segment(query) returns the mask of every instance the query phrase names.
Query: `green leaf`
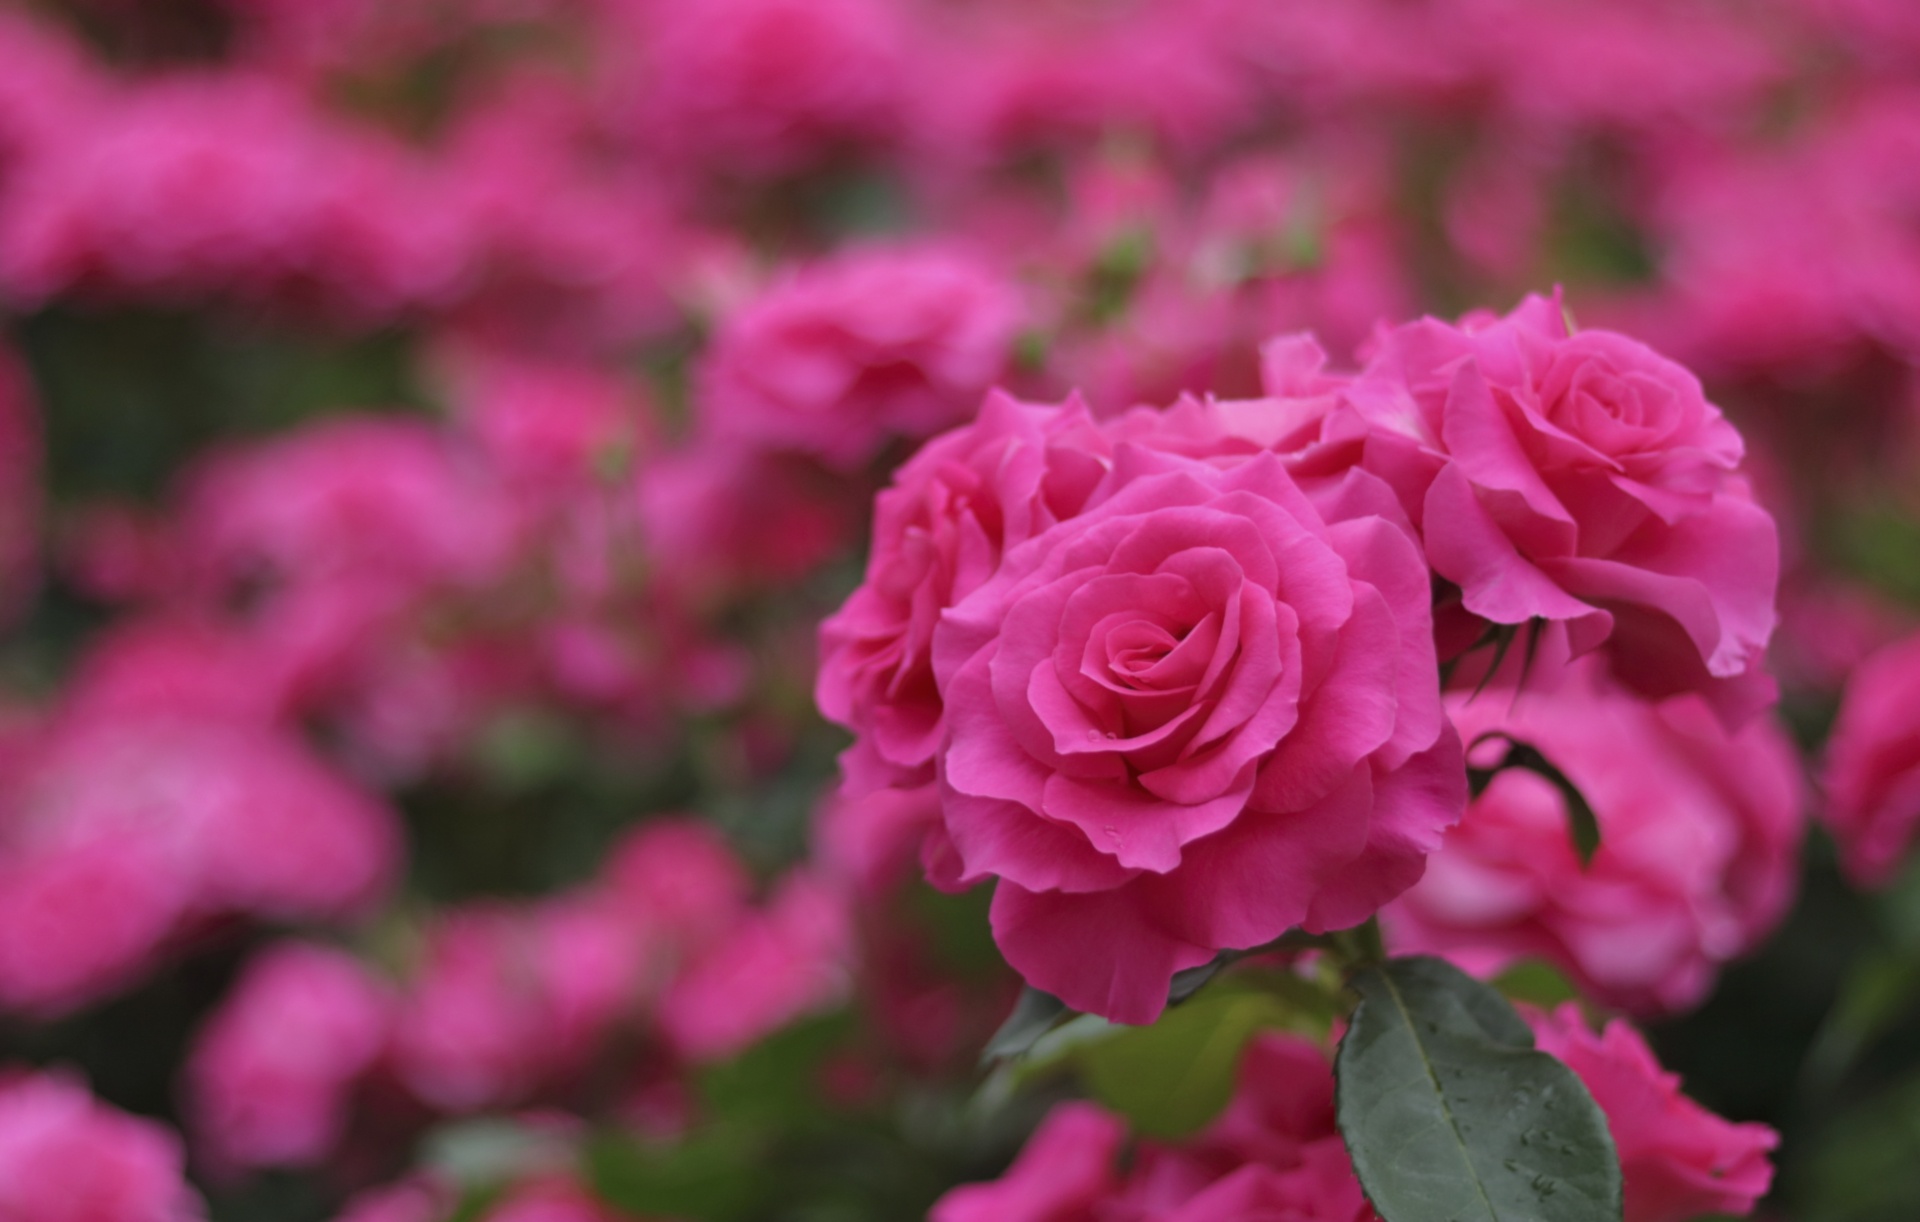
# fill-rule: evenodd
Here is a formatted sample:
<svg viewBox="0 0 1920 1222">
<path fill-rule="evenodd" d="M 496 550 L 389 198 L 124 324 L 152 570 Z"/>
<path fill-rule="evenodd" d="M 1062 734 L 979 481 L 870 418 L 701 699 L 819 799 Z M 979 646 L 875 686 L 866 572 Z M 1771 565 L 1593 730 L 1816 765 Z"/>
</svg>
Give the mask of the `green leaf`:
<svg viewBox="0 0 1920 1222">
<path fill-rule="evenodd" d="M 1174 973 L 1170 983 L 1168 1005 L 1177 1005 L 1183 1003 L 1192 997 L 1221 971 L 1235 961 L 1237 957 L 1234 952 L 1223 952 L 1207 963 Z"/>
<path fill-rule="evenodd" d="M 774 1033 L 728 1061 L 706 1067 L 698 1076 L 698 1089 L 707 1114 L 730 1123 L 750 1122 L 776 1128 L 793 1128 L 821 1121 L 826 1108 L 819 1087 L 820 1071 L 835 1051 L 846 1046 L 856 1034 L 851 1015 L 843 1011 L 805 1019 Z"/>
<path fill-rule="evenodd" d="M 1385 1222 L 1619 1222 L 1622 1215 L 1621 1170 L 1605 1118 L 1575 1073 L 1534 1046 L 1531 1031 L 1499 994 L 1437 958 L 1395 959 L 1357 973 L 1351 984 L 1362 996 L 1336 1059 L 1338 1121 L 1362 1186 Z"/>
<path fill-rule="evenodd" d="M 572 1155 L 569 1143 L 555 1134 L 507 1118 L 483 1117 L 451 1123 L 428 1132 L 422 1140 L 419 1161 L 433 1170 L 435 1177 L 465 1188 L 485 1188 L 528 1175 L 569 1165 Z"/>
<path fill-rule="evenodd" d="M 1556 1006 L 1579 998 L 1579 991 L 1560 971 L 1543 960 L 1528 958 L 1515 963 L 1503 971 L 1490 982 L 1494 988 L 1505 997 L 1544 1008 Z"/>
<path fill-rule="evenodd" d="M 1910 1074 L 1854 1106 L 1822 1129 L 1800 1175 L 1792 1183 L 1792 1216 L 1813 1222 L 1908 1222 L 1920 1214 L 1920 1074 Z"/>
<path fill-rule="evenodd" d="M 1550 759 L 1533 744 L 1499 731 L 1490 731 L 1476 738 L 1469 746 L 1469 751 L 1487 741 L 1502 740 L 1507 744 L 1507 750 L 1500 760 L 1487 768 L 1468 767 L 1469 791 L 1476 797 L 1483 793 L 1498 773 L 1510 769 L 1520 769 L 1532 772 L 1553 784 L 1562 796 L 1567 815 L 1572 843 L 1583 867 L 1589 865 L 1601 842 L 1601 832 L 1596 815 L 1584 794 Z"/>
<path fill-rule="evenodd" d="M 1085 1084 L 1102 1103 L 1130 1118 L 1136 1130 L 1148 1136 L 1171 1139 L 1193 1134 L 1220 1113 L 1232 1096 L 1242 1053 L 1249 1040 L 1262 1029 L 1286 1025 L 1290 1015 L 1285 1002 L 1274 996 L 1258 991 L 1210 992 L 1169 1010 L 1151 1028 L 1116 1028 L 1114 1035 L 1079 1049 L 1075 1057 Z"/>
<path fill-rule="evenodd" d="M 1027 986 L 1020 995 L 1013 1010 L 989 1042 L 982 1055 L 982 1064 L 1023 1054 L 1029 1050 L 1037 1040 L 1072 1013 L 1066 1005 L 1051 995 Z"/>
<path fill-rule="evenodd" d="M 713 1130 L 679 1143 L 657 1146 L 617 1134 L 606 1134 L 590 1140 L 583 1151 L 584 1170 L 594 1192 L 603 1200 L 623 1210 L 649 1216 L 676 1217 L 701 1222 L 727 1222 L 747 1216 L 756 1208 L 762 1182 L 763 1142 L 739 1130 Z"/>
</svg>

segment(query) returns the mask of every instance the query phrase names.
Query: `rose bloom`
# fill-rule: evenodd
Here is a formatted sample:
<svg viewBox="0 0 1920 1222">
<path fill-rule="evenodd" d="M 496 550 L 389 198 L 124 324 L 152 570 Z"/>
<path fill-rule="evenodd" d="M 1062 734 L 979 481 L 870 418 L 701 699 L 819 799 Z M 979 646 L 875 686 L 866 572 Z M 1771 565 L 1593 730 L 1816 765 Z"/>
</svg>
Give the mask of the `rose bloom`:
<svg viewBox="0 0 1920 1222">
<path fill-rule="evenodd" d="M 928 443 L 896 473 L 890 487 L 879 494 L 865 579 L 840 610 L 821 625 L 817 700 L 824 715 L 860 736 L 842 763 L 855 794 L 886 784 L 909 784 L 931 779 L 932 761 L 944 729 L 942 701 L 933 673 L 931 642 L 940 614 L 987 581 L 1008 549 L 1080 510 L 1104 474 L 1108 444 L 1077 397 L 1056 406 L 1024 403 L 996 390 L 988 395 L 975 420 Z"/>
<path fill-rule="evenodd" d="M 124 986 L 151 968 L 190 901 L 190 880 L 174 869 L 164 848 L 151 837 L 99 838 L 23 855 L 10 854 L 0 865 L 0 1007 L 44 1019 L 61 1016 Z"/>
<path fill-rule="evenodd" d="M 1327 523 L 1273 455 L 1262 454 L 1225 469 L 1127 445 L 1115 457 L 1109 492 L 1095 506 L 1009 550 L 995 576 L 944 615 L 933 639 L 935 675 L 945 702 L 948 742 L 938 758 L 944 819 L 956 866 L 951 885 L 998 878 L 991 923 L 1003 955 L 1032 984 L 1085 1011 L 1143 1024 L 1161 1012 L 1172 975 L 1225 949 L 1259 946 L 1295 926 L 1317 931 L 1357 925 L 1419 877 L 1424 859 L 1465 804 L 1459 743 L 1440 711 L 1426 568 L 1407 533 L 1378 515 Z"/>
<path fill-rule="evenodd" d="M 92 292 L 167 306 L 213 295 L 313 312 L 353 325 L 377 325 L 409 311 L 446 302 L 464 268 L 463 234 L 429 203 L 432 186 L 401 145 L 324 115 L 299 91 L 255 72 L 165 73 L 87 108 L 9 176 L 7 207 L 0 215 L 0 280 L 13 300 L 36 305 L 68 294 Z"/>
<path fill-rule="evenodd" d="M 1775 525 L 1738 474 L 1743 442 L 1686 370 L 1631 339 L 1605 330 L 1570 331 L 1557 301 L 1532 295 L 1507 317 L 1471 316 L 1458 327 L 1429 318 L 1381 333 L 1353 395 L 1375 426 L 1365 464 L 1391 482 L 1422 532 L 1432 570 L 1457 586 L 1466 611 L 1500 626 L 1543 620 L 1562 624 L 1576 653 L 1601 648 L 1622 681 L 1654 698 L 1691 690 L 1707 695 L 1731 725 L 1772 701 L 1773 684 L 1760 667 L 1773 624 L 1780 549 Z"/>
<path fill-rule="evenodd" d="M 73 718 L 56 726 L 31 768 L 12 777 L 10 840 L 24 853 L 124 837 L 158 845 L 163 866 L 185 880 L 193 906 L 208 912 L 245 912 L 269 918 L 340 920 L 363 916 L 382 898 L 398 873 L 404 846 L 393 810 L 328 765 L 291 731 L 235 718 L 161 715 L 158 710 Z"/>
<path fill-rule="evenodd" d="M 205 1216 L 200 1201 L 183 1179 L 183 1155 L 178 1138 L 158 1123 L 126 1114 L 96 1101 L 79 1081 L 60 1073 L 24 1074 L 0 1082 L 0 1216 L 11 1222 L 191 1222 Z"/>
<path fill-rule="evenodd" d="M 630 1215 L 615 1210 L 604 1203 L 587 1187 L 568 1175 L 539 1176 L 509 1189 L 498 1203 L 487 1209 L 483 1216 L 486 1222 L 619 1222 Z"/>
<path fill-rule="evenodd" d="M 1881 886 L 1891 880 L 1920 830 L 1920 637 L 1918 633 L 1877 651 L 1858 667 L 1848 682 L 1827 748 L 1823 820 L 1840 844 L 1847 874 L 1863 886 Z"/>
<path fill-rule="evenodd" d="M 1057 1105 L 1034 1131 L 1008 1171 L 997 1181 L 962 1185 L 947 1192 L 929 1213 L 929 1222 L 1073 1222 L 1094 1217 L 1096 1209 L 1116 1194 L 1120 1181 L 1114 1165 L 1127 1136 L 1125 1122 L 1091 1103 L 1070 1102 Z"/>
<path fill-rule="evenodd" d="M 318 1163 L 330 1153 L 345 1128 L 347 1103 L 355 1083 L 384 1049 L 391 1003 L 385 989 L 350 955 L 319 945 L 288 942 L 257 955 L 197 1038 L 186 1069 L 187 1095 L 197 1137 L 214 1163 L 224 1167 L 303 1166 Z"/>
<path fill-rule="evenodd" d="M 334 1222 L 439 1222 L 456 1206 L 457 1194 L 452 1187 L 432 1176 L 420 1174 L 396 1183 L 359 1192 L 349 1199 L 335 1217 Z"/>
<path fill-rule="evenodd" d="M 641 77 L 649 83 L 637 100 L 646 141 L 672 165 L 698 166 L 721 174 L 750 178 L 779 176 L 803 170 L 842 150 L 885 144 L 898 135 L 911 97 L 905 29 L 896 6 L 876 0 L 708 0 L 702 4 L 652 6 L 651 45 Z"/>
<path fill-rule="evenodd" d="M 722 1061 L 803 1016 L 828 1009 L 845 998 L 849 987 L 853 934 L 847 897 L 807 872 L 788 875 L 764 910 L 749 912 L 720 941 L 692 962 L 661 998 L 658 1016 L 661 1028 L 674 1051 L 693 1061 Z"/>
<path fill-rule="evenodd" d="M 712 433 L 761 447 L 811 454 L 835 469 L 853 469 L 871 459 L 893 438 L 922 439 L 965 418 L 1006 365 L 1022 309 L 1013 289 L 984 264 L 938 249 L 854 249 L 797 272 L 724 321 L 705 358 L 698 382 L 703 423 Z"/>
<path fill-rule="evenodd" d="M 0 1005 L 49 1018 L 101 997 L 144 972 L 172 939 L 212 917 L 235 913 L 276 920 L 351 921 L 380 900 L 399 870 L 402 840 L 393 811 L 330 767 L 287 728 L 265 723 L 232 702 L 223 679 L 197 684 L 145 646 L 164 642 L 121 636 L 113 649 L 90 656 L 58 713 L 0 767 L 0 995 Z"/>
<path fill-rule="evenodd" d="M 1778 1145 L 1779 1135 L 1767 1126 L 1752 1123 L 1736 1124 L 1715 1115 L 1680 1093 L 1678 1077 L 1663 1070 L 1640 1034 L 1622 1020 L 1610 1021 L 1598 1035 L 1590 1030 L 1576 1003 L 1568 1003 L 1552 1013 L 1528 1014 L 1539 1047 L 1565 1062 L 1582 1080 L 1606 1116 L 1621 1160 L 1625 1199 L 1624 1222 L 1685 1222 L 1708 1214 L 1745 1216 L 1768 1190 L 1774 1173 L 1767 1154 Z"/>
<path fill-rule="evenodd" d="M 1532 955 L 1556 965 L 1601 1003 L 1638 1013 L 1660 1014 L 1692 1007 L 1708 992 L 1722 964 L 1754 948 L 1777 924 L 1793 898 L 1806 792 L 1796 751 L 1782 731 L 1763 719 L 1730 736 L 1697 697 L 1653 705 L 1619 689 L 1591 664 L 1580 664 L 1542 685 L 1533 680 L 1517 697 L 1501 688 L 1449 697 L 1449 710 L 1465 740 L 1498 730 L 1537 746 L 1590 801 L 1601 831 L 1600 848 L 1583 868 L 1571 844 L 1564 798 L 1544 777 L 1515 768 L 1499 772 L 1428 862 L 1425 876 L 1382 914 L 1390 946 L 1398 953 L 1438 953 L 1484 976 Z M 1497 758 L 1505 746 L 1490 742 L 1473 754 Z"/>
<path fill-rule="evenodd" d="M 760 590 L 804 579 L 852 541 L 857 531 L 856 505 L 849 501 L 842 486 L 796 456 L 761 452 L 739 439 L 713 438 L 650 458 L 641 465 L 634 487 L 635 509 L 661 588 L 679 593 L 697 606 L 739 589 Z"/>
<path fill-rule="evenodd" d="M 471 905 L 442 914 L 428 931 L 423 953 L 396 1012 L 390 1055 L 399 1079 L 418 1099 L 443 1112 L 461 1113 L 518 1101 L 550 1075 L 565 1050 L 557 1045 L 558 1017 L 541 975 L 540 946 L 523 910 L 494 903 Z"/>
</svg>

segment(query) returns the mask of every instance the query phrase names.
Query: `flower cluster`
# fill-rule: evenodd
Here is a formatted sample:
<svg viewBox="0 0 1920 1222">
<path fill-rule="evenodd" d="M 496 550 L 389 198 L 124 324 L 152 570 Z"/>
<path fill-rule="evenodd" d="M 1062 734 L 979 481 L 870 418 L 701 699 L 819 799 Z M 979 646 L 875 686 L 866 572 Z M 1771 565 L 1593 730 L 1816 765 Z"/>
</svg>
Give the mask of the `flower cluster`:
<svg viewBox="0 0 1920 1222">
<path fill-rule="evenodd" d="M 1332 374 L 1312 337 L 1278 339 L 1266 348 L 1264 398 L 1185 400 L 1096 423 L 1082 406 L 990 401 L 973 424 L 929 442 L 880 497 L 865 583 L 822 629 L 821 708 L 860 734 L 846 761 L 850 786 L 936 784 L 942 816 L 930 831 L 929 877 L 946 886 L 997 878 L 993 918 L 998 945 L 1027 981 L 1078 1008 L 1137 1023 L 1158 1015 L 1173 974 L 1300 928 L 1314 933 L 1356 925 L 1413 884 L 1467 799 L 1461 742 L 1441 704 L 1437 640 L 1504 629 L 1546 634 L 1652 696 L 1701 698 L 1739 725 L 1772 693 L 1757 660 L 1772 630 L 1777 542 L 1737 471 L 1740 440 L 1684 369 L 1614 332 L 1571 332 L 1546 299 L 1529 298 L 1511 316 L 1451 326 L 1431 319 L 1381 333 L 1358 373 Z M 1791 764 L 1775 765 L 1751 834 L 1734 833 L 1725 852 L 1759 858 L 1736 886 L 1753 912 L 1742 936 L 1698 933 L 1681 941 L 1734 953 L 1780 916 L 1798 815 Z M 1706 981 L 1672 980 L 1675 1004 L 1695 999 Z M 1578 738 L 1594 715 L 1584 708 L 1567 722 Z"/>
</svg>

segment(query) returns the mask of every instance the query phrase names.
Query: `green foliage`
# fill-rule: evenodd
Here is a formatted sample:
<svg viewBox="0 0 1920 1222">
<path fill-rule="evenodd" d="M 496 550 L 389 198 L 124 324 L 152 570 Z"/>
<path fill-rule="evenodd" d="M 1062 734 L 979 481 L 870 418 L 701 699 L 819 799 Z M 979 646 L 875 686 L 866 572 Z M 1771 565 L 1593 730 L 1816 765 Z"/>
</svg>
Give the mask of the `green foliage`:
<svg viewBox="0 0 1920 1222">
<path fill-rule="evenodd" d="M 1073 1014 L 1066 1005 L 1050 994 L 1029 986 L 1022 990 L 1011 1013 L 989 1042 L 983 1053 L 984 1062 L 1026 1054 L 1040 1038 Z"/>
<path fill-rule="evenodd" d="M 91 312 L 61 309 L 44 312 L 18 323 L 17 333 L 42 403 L 53 493 L 59 498 L 92 494 L 155 499 L 184 465 L 212 444 L 275 433 L 315 416 L 349 410 L 380 411 L 419 406 L 424 399 L 414 384 L 410 340 L 397 333 L 348 339 L 225 318 L 146 311 Z"/>
<path fill-rule="evenodd" d="M 1511 966 L 1494 978 L 1491 983 L 1496 990 L 1509 999 L 1547 1008 L 1578 999 L 1578 989 L 1558 969 L 1538 959 L 1525 959 Z"/>
<path fill-rule="evenodd" d="M 1873 1097 L 1868 1103 L 1849 1112 L 1829 1128 L 1809 1161 L 1803 1190 L 1799 1195 L 1802 1222 L 1909 1222 L 1920 1215 L 1920 1072 L 1914 1072 Z"/>
<path fill-rule="evenodd" d="M 1257 989 L 1216 989 L 1167 1011 L 1152 1027 L 1114 1029 L 1115 1035 L 1080 1048 L 1075 1058 L 1083 1081 L 1100 1102 L 1128 1118 L 1136 1133 L 1170 1140 L 1198 1132 L 1224 1109 L 1234 1092 L 1241 1058 L 1248 1042 L 1261 1030 L 1286 1026 L 1291 1015 L 1282 998 Z"/>
<path fill-rule="evenodd" d="M 1363 968 L 1352 980 L 1361 998 L 1336 1061 L 1338 1120 L 1363 1187 L 1386 1222 L 1619 1222 L 1622 1210 L 1620 1168 L 1605 1118 L 1576 1075 L 1554 1058 L 1534 1048 L 1530 1030 L 1498 993 L 1438 959 L 1418 956 Z"/>
<path fill-rule="evenodd" d="M 603 1135 L 589 1142 L 583 1155 L 589 1182 L 600 1197 L 616 1207 L 637 1213 L 720 1222 L 750 1217 L 763 1192 L 755 1172 L 764 1150 L 761 1134 L 719 1128 L 683 1141 L 655 1146 L 620 1135 Z"/>
</svg>

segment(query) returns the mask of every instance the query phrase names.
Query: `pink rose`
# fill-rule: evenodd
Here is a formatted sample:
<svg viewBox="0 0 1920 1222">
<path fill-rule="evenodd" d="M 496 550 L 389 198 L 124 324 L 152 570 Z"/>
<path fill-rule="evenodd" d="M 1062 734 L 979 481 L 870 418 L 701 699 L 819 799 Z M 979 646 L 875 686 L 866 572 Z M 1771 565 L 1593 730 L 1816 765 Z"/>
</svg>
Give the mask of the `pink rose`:
<svg viewBox="0 0 1920 1222">
<path fill-rule="evenodd" d="M 811 454 L 837 469 L 854 469 L 871 459 L 893 438 L 921 439 L 964 419 L 1005 367 L 1022 310 L 1012 287 L 981 263 L 938 249 L 855 249 L 795 273 L 724 322 L 707 353 L 697 381 L 703 422 L 712 433 L 766 448 Z"/>
<path fill-rule="evenodd" d="M 190 1222 L 205 1216 L 200 1201 L 183 1179 L 183 1155 L 178 1138 L 157 1123 L 126 1114 L 96 1101 L 81 1083 L 60 1073 L 24 1074 L 0 1082 L 0 1216 L 11 1222 Z"/>
<path fill-rule="evenodd" d="M 399 866 L 402 840 L 392 811 L 323 763 L 289 730 L 252 719 L 222 680 L 200 683 L 170 671 L 129 637 L 112 657 L 89 659 L 67 705 L 4 766 L 0 816 L 0 1004 L 45 1016 L 65 1012 L 133 979 L 176 936 L 211 916 L 240 913 L 281 920 L 340 920 L 360 916 L 383 895 Z"/>
<path fill-rule="evenodd" d="M 1659 1014 L 1692 1007 L 1707 993 L 1721 965 L 1753 948 L 1780 921 L 1795 891 L 1805 792 L 1797 752 L 1781 730 L 1764 720 L 1729 736 L 1697 697 L 1654 706 L 1618 689 L 1584 663 L 1541 690 L 1454 695 L 1448 705 L 1467 742 L 1495 729 L 1536 745 L 1589 799 L 1601 829 L 1601 846 L 1584 869 L 1570 844 L 1564 800 L 1543 777 L 1515 769 L 1498 774 L 1427 864 L 1427 874 L 1383 914 L 1390 944 L 1398 953 L 1440 953 L 1472 971 L 1490 975 L 1529 955 L 1553 962 L 1599 1002 L 1639 1013 Z M 1489 742 L 1481 752 L 1496 757 L 1504 748 Z"/>
<path fill-rule="evenodd" d="M 814 820 L 814 860 L 834 877 L 846 880 L 866 899 L 883 896 L 904 880 L 927 841 L 928 833 L 940 823 L 940 803 L 936 785 L 928 784 L 909 788 L 889 787 L 858 795 L 836 792 L 825 802 Z"/>
<path fill-rule="evenodd" d="M 498 1203 L 487 1209 L 483 1215 L 485 1222 L 620 1222 L 631 1215 L 616 1211 L 604 1203 L 588 1188 L 567 1175 L 539 1176 L 511 1188 Z"/>
<path fill-rule="evenodd" d="M 656 818 L 628 833 L 613 846 L 601 870 L 599 886 L 636 921 L 659 929 L 670 941 L 697 952 L 723 935 L 745 910 L 753 883 L 746 869 L 714 825 L 685 816 Z"/>
<path fill-rule="evenodd" d="M 167 306 L 209 295 L 322 311 L 348 323 L 375 324 L 448 299 L 464 268 L 463 235 L 430 200 L 431 185 L 401 144 L 319 112 L 300 90 L 252 71 L 162 74 L 70 116 L 59 140 L 47 143 L 8 175 L 8 207 L 0 217 L 0 280 L 12 300 L 34 304 L 89 289 Z"/>
<path fill-rule="evenodd" d="M 755 590 L 805 578 L 854 538 L 858 522 L 841 485 L 792 455 L 760 453 L 741 440 L 716 438 L 656 457 L 642 466 L 634 487 L 635 510 L 662 587 L 701 596 L 731 592 L 735 586 Z"/>
<path fill-rule="evenodd" d="M 500 906 L 460 908 L 440 919 L 428 933 L 424 956 L 397 1011 L 391 1055 L 400 1080 L 423 1102 L 446 1112 L 461 1112 L 518 1101 L 550 1073 L 561 1050 L 555 1046 L 555 1017 L 539 974 L 538 946 L 519 912 Z"/>
<path fill-rule="evenodd" d="M 846 997 L 850 986 L 852 927 L 847 898 L 804 871 L 788 875 L 764 910 L 747 914 L 734 929 L 687 967 L 662 998 L 657 1017 L 671 1047 L 695 1062 L 726 1059 L 803 1016 L 828 1010 Z"/>
<path fill-rule="evenodd" d="M 998 1181 L 957 1187 L 935 1204 L 930 1222 L 1233 1222 L 1271 1218 L 1302 1222 L 1375 1222 L 1335 1125 L 1333 1073 L 1325 1050 L 1299 1037 L 1268 1032 L 1249 1043 L 1240 1062 L 1240 1082 L 1226 1111 L 1202 1133 L 1184 1143 L 1141 1142 L 1119 1172 L 1127 1136 L 1124 1122 L 1090 1103 L 1059 1104 L 1041 1124 L 1007 1173 Z"/>
<path fill-rule="evenodd" d="M 336 695 L 404 632 L 432 597 L 486 590 L 505 576 L 519 539 L 523 511 L 493 474 L 469 461 L 447 435 L 421 420 L 336 415 L 269 441 L 214 452 L 189 471 L 177 517 L 177 595 L 189 606 L 219 610 L 233 632 L 257 644 L 301 697 L 319 702 Z"/>
<path fill-rule="evenodd" d="M 1264 451 L 1278 454 L 1296 480 L 1318 483 L 1340 477 L 1361 462 L 1369 430 L 1364 419 L 1345 402 L 1351 379 L 1325 371 L 1326 354 L 1313 334 L 1303 333 L 1274 337 L 1260 348 L 1263 397 L 1251 399 L 1198 398 L 1185 393 L 1169 408 L 1135 407 L 1106 425 L 1114 441 L 1129 441 L 1226 466 Z"/>
<path fill-rule="evenodd" d="M 334 1222 L 439 1222 L 455 1207 L 457 1194 L 452 1187 L 423 1173 L 397 1183 L 359 1192 L 350 1198 L 335 1217 Z"/>
<path fill-rule="evenodd" d="M 1763 1125 L 1730 1123 L 1680 1094 L 1678 1077 L 1663 1070 L 1641 1036 L 1622 1020 L 1613 1020 L 1597 1035 L 1589 1029 L 1577 1004 L 1569 1003 L 1551 1013 L 1528 1014 L 1539 1047 L 1562 1060 L 1578 1074 L 1606 1116 L 1621 1160 L 1625 1194 L 1624 1222 L 1683 1222 L 1710 1214 L 1746 1215 L 1769 1188 L 1773 1170 L 1767 1154 L 1778 1144 L 1778 1133 Z"/>
<path fill-rule="evenodd" d="M 929 1222 L 1092 1222 L 1097 1208 L 1115 1194 L 1120 1183 L 1114 1167 L 1127 1130 L 1123 1121 L 1092 1104 L 1073 1102 L 1056 1106 L 1032 1135 L 1006 1175 L 994 1182 L 962 1185 L 946 1193 L 928 1214 Z"/>
<path fill-rule="evenodd" d="M 1374 1222 L 1375 1216 L 1364 1197 L 1335 1123 L 1334 1080 L 1326 1050 L 1303 1038 L 1271 1032 L 1258 1035 L 1243 1051 L 1237 1089 L 1225 1112 L 1197 1137 L 1180 1145 L 1146 1144 L 1140 1151 L 1115 1219 L 1161 1222 L 1232 1222 L 1274 1214 L 1320 1222 Z"/>
<path fill-rule="evenodd" d="M 934 666 L 947 711 L 948 742 L 939 759 L 945 821 L 963 883 L 997 877 L 992 926 L 1004 955 L 1027 980 L 1079 1009 L 1127 1022 L 1150 1022 L 1164 1006 L 1170 976 L 1225 949 L 1257 946 L 1296 926 L 1319 931 L 1357 924 L 1419 877 L 1423 860 L 1465 804 L 1459 746 L 1440 711 L 1426 568 L 1406 533 L 1377 516 L 1328 524 L 1271 454 L 1225 470 L 1128 447 L 1116 456 L 1111 496 L 1010 551 L 994 577 L 945 614 L 934 638 Z"/>
<path fill-rule="evenodd" d="M 60 1016 L 124 987 L 151 967 L 190 904 L 190 879 L 175 869 L 156 837 L 104 837 L 0 861 L 0 1007 L 44 1018 Z"/>
<path fill-rule="evenodd" d="M 164 845 L 163 866 L 187 881 L 194 907 L 209 912 L 245 912 L 280 919 L 345 919 L 363 914 L 383 895 L 398 871 L 403 850 L 396 817 L 388 807 L 332 769 L 286 729 L 224 718 L 129 712 L 72 719 L 56 727 L 32 769 L 17 778 L 8 800 L 16 815 L 15 842 L 34 847 L 127 836 Z"/>
<path fill-rule="evenodd" d="M 774 177 L 802 170 L 844 147 L 883 144 L 899 133 L 910 92 L 904 26 L 895 7 L 875 0 L 713 0 L 697 5 L 651 6 L 650 48 L 641 78 L 649 85 L 636 101 L 649 142 L 670 159 L 741 177 Z"/>
<path fill-rule="evenodd" d="M 1779 549 L 1776 527 L 1738 474 L 1743 442 L 1686 370 L 1629 338 L 1599 329 L 1571 333 L 1556 301 L 1533 296 L 1506 318 L 1471 317 L 1459 328 L 1429 318 L 1382 333 L 1354 394 L 1375 427 L 1365 464 L 1391 481 L 1422 531 L 1433 571 L 1458 586 L 1465 609 L 1497 625 L 1539 620 L 1563 624 L 1577 653 L 1604 646 L 1611 667 L 1632 687 L 1656 698 L 1691 690 L 1704 693 L 1732 725 L 1771 701 L 1774 687 L 1759 666 L 1774 625 Z"/>
<path fill-rule="evenodd" d="M 1822 818 L 1841 845 L 1843 863 L 1849 876 L 1864 886 L 1882 886 L 1891 880 L 1920 831 L 1920 635 L 1913 635 L 1875 652 L 1855 670 L 1846 687 L 1828 745 Z"/>
<path fill-rule="evenodd" d="M 186 1069 L 187 1093 L 195 1130 L 213 1164 L 229 1168 L 312 1165 L 327 1157 L 342 1135 L 351 1090 L 385 1047 L 390 1004 L 386 990 L 351 956 L 314 944 L 284 943 L 257 955 L 197 1038 Z"/>
<path fill-rule="evenodd" d="M 815 694 L 824 715 L 860 736 L 843 762 L 853 792 L 928 779 L 943 729 L 942 699 L 933 675 L 931 643 L 940 614 L 989 580 L 1006 551 L 1057 522 L 1078 513 L 1107 470 L 1103 458 L 1110 448 L 1077 397 L 1057 406 L 1022 403 L 996 390 L 988 395 L 975 421 L 929 442 L 895 474 L 892 485 L 878 495 L 865 581 L 820 629 L 821 665 Z"/>
</svg>

